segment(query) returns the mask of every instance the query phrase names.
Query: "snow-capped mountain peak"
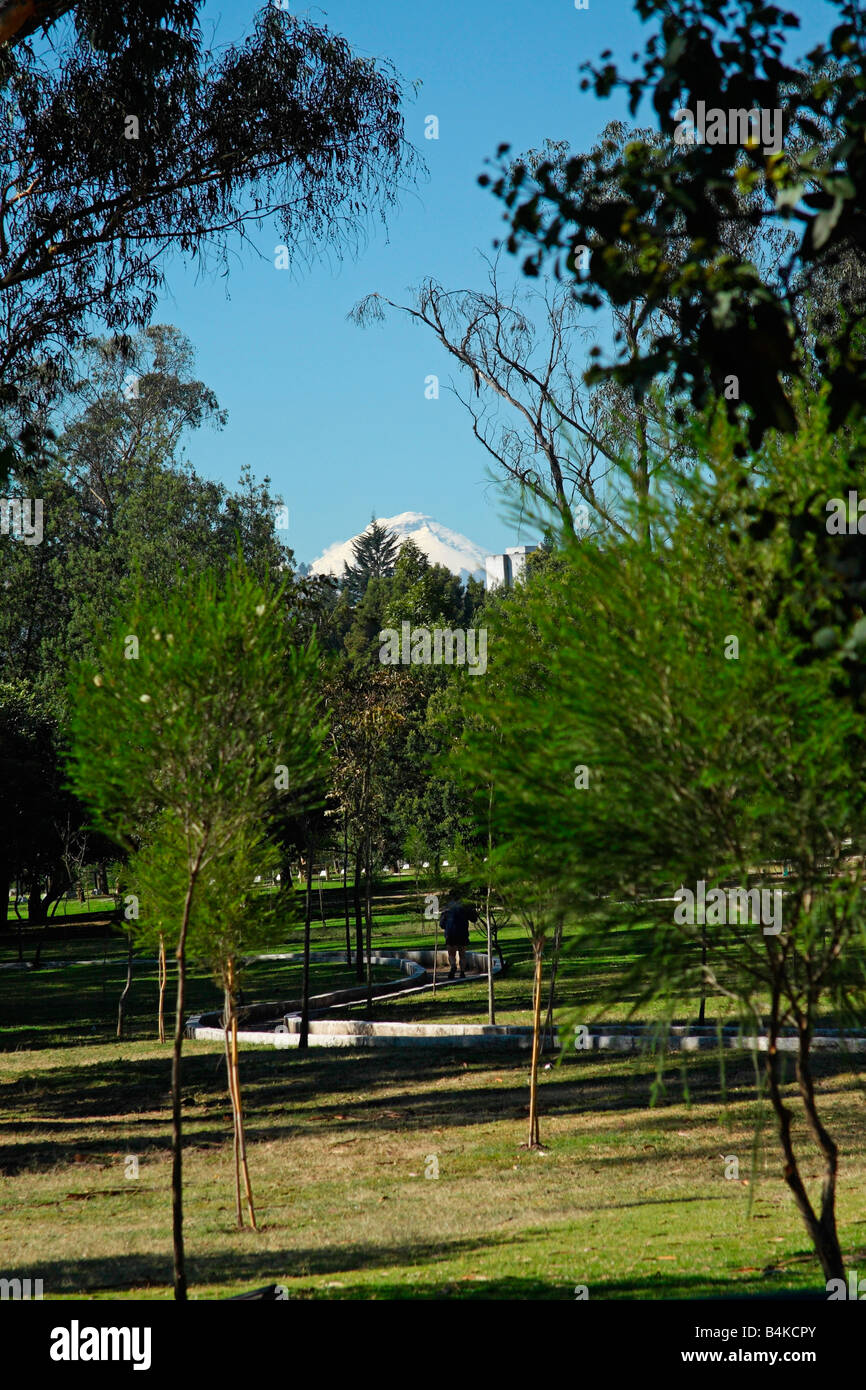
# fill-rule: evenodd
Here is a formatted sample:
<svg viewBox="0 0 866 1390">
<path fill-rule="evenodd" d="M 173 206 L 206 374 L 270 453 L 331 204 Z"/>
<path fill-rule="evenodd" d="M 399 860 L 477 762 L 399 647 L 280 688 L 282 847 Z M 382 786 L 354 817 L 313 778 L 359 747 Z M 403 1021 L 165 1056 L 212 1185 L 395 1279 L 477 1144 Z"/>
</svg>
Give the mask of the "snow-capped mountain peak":
<svg viewBox="0 0 866 1390">
<path fill-rule="evenodd" d="M 406 511 L 390 518 L 377 518 L 379 524 L 395 534 L 400 541 L 411 538 L 432 564 L 441 564 L 465 580 L 470 576 L 483 577 L 486 557 L 491 552 L 460 533 L 445 526 L 431 516 L 415 511 Z M 345 541 L 332 544 L 311 564 L 312 573 L 342 575 L 345 563 L 351 565 L 353 560 L 353 541 L 370 529 L 369 524 L 361 533 Z"/>
</svg>

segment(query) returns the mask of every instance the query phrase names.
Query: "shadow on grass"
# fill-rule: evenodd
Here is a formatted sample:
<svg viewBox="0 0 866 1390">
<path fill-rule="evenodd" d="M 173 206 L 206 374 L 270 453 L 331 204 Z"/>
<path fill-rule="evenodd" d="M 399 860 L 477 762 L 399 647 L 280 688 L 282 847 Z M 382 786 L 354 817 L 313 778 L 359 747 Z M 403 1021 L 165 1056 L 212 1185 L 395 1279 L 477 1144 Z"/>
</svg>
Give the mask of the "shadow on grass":
<svg viewBox="0 0 866 1390">
<path fill-rule="evenodd" d="M 468 1237 L 447 1241 L 406 1244 L 368 1244 L 304 1247 L 285 1247 L 274 1251 L 224 1247 L 207 1254 L 196 1254 L 193 1248 L 187 1249 L 187 1271 L 190 1285 L 223 1285 L 234 1281 L 305 1278 L 394 1267 L 408 1262 L 415 1267 L 444 1260 L 477 1256 L 498 1246 L 509 1246 L 507 1239 L 487 1236 L 476 1238 Z M 4 1270 L 4 1278 L 38 1277 L 43 1280 L 46 1297 L 59 1293 L 83 1293 L 106 1289 L 120 1290 L 171 1284 L 172 1254 L 168 1248 L 164 1255 L 127 1253 L 87 1259 L 39 1261 L 38 1269 L 23 1266 Z M 241 1239 L 252 1239 L 248 1232 Z M 269 1229 L 264 1221 L 262 1231 Z"/>
<path fill-rule="evenodd" d="M 465 1055 L 442 1048 L 419 1054 L 343 1053 L 338 1056 L 244 1053 L 241 1068 L 249 1143 L 362 1131 L 378 1137 L 443 1126 L 458 1128 L 505 1121 L 517 1125 L 525 1121 L 528 1109 L 527 1060 L 508 1056 L 467 1065 Z M 67 1066 L 25 1075 L 0 1087 L 0 1111 L 13 1117 L 0 1122 L 0 1169 L 9 1177 L 22 1170 L 52 1168 L 73 1153 L 93 1161 L 116 1158 L 119 1146 L 140 1153 L 168 1150 L 169 1051 L 163 1059 L 130 1059 L 82 1067 Z M 599 1158 L 582 1154 L 592 1165 L 655 1163 L 667 1138 L 684 1124 L 682 1094 L 672 1094 L 647 1113 L 652 1073 L 591 1075 L 586 1064 L 574 1059 L 542 1082 L 542 1119 L 621 1113 L 615 1136 L 598 1135 L 599 1144 L 644 1142 L 644 1152 L 633 1149 Z M 183 1072 L 186 1142 L 190 1148 L 221 1146 L 230 1136 L 224 1062 L 219 1054 L 186 1053 Z M 704 1105 L 719 1106 L 719 1076 L 710 1058 L 690 1064 L 691 1107 L 698 1120 Z M 753 1100 L 752 1070 L 746 1062 L 726 1075 L 730 1101 Z M 845 1059 L 827 1057 L 819 1068 L 826 1082 L 849 1074 Z M 853 1114 L 849 1124 L 836 1122 L 835 1137 L 845 1147 L 857 1137 Z M 106 1132 L 92 1137 L 81 1130 L 66 1138 L 59 1124 L 101 1125 Z M 504 1082 L 496 1085 L 471 1085 L 472 1071 L 499 1072 Z M 717 1158 L 713 1140 L 691 1156 Z M 471 1084 L 445 1084 L 464 1076 Z M 665 1114 L 669 1106 L 677 1106 L 677 1115 Z"/>
<path fill-rule="evenodd" d="M 224 1248 L 202 1255 L 187 1251 L 187 1269 L 192 1298 L 217 1288 L 223 1296 L 263 1282 L 285 1283 L 290 1298 L 301 1299 L 500 1299 L 574 1301 L 578 1281 L 556 1282 L 542 1277 L 454 1273 L 430 1280 L 426 1268 L 418 1280 L 415 1271 L 444 1261 L 474 1259 L 516 1243 L 490 1236 L 411 1245 L 365 1244 L 339 1246 L 287 1247 L 274 1251 Z M 774 1299 L 806 1298 L 826 1300 L 826 1291 L 810 1274 L 802 1287 L 792 1286 L 790 1273 L 774 1270 L 752 1279 L 707 1275 L 693 1276 L 666 1270 L 646 1277 L 611 1279 L 588 1286 L 589 1299 L 643 1300 Z M 38 1265 L 5 1269 L 4 1278 L 42 1278 L 46 1297 L 87 1295 L 137 1289 L 171 1289 L 171 1253 L 161 1255 L 132 1253 L 93 1259 L 42 1261 Z M 405 1278 L 355 1283 L 343 1276 L 406 1265 Z M 337 1275 L 332 1286 L 299 1285 L 298 1280 L 323 1278 Z"/>
</svg>

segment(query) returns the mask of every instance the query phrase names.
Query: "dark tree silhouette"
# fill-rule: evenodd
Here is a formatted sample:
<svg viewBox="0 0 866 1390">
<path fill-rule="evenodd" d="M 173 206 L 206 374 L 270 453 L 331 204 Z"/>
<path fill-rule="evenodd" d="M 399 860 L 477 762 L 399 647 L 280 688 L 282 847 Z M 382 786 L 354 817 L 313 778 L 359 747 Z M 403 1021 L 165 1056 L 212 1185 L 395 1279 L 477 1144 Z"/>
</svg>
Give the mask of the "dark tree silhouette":
<svg viewBox="0 0 866 1390">
<path fill-rule="evenodd" d="M 393 572 L 399 552 L 400 544 L 398 537 L 373 517 L 370 526 L 352 544 L 354 564 L 344 566 L 343 586 L 352 602 L 357 602 L 364 594 L 370 579 L 390 576 Z"/>
</svg>

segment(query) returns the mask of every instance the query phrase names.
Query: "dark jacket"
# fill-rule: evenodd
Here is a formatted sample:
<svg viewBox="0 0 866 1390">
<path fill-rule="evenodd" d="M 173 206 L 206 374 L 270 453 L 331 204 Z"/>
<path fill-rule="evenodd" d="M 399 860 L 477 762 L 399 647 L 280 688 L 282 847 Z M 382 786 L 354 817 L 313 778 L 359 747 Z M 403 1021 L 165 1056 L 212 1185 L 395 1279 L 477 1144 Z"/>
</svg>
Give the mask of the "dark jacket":
<svg viewBox="0 0 866 1390">
<path fill-rule="evenodd" d="M 449 903 L 440 915 L 440 926 L 444 932 L 446 944 L 453 945 L 467 945 L 469 938 L 469 923 L 478 921 L 478 913 L 474 907 L 465 905 L 459 900 L 454 900 Z"/>
</svg>

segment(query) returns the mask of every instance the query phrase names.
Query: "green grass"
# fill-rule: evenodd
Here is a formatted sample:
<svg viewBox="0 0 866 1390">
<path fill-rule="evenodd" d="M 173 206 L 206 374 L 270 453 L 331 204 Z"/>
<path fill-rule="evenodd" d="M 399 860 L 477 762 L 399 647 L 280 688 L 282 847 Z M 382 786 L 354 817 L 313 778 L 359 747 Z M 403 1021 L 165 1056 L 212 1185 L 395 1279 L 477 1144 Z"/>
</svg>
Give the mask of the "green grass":
<svg viewBox="0 0 866 1390">
<path fill-rule="evenodd" d="M 62 899 L 57 905 L 56 910 L 49 920 L 49 925 L 62 925 L 64 921 L 84 915 L 90 915 L 103 912 L 112 914 L 116 909 L 116 899 L 112 896 L 92 896 L 83 903 L 75 899 Z M 26 900 L 22 900 L 18 905 L 18 917 L 10 901 L 5 930 L 16 931 L 20 920 L 25 926 L 29 926 L 29 913 Z"/>
<path fill-rule="evenodd" d="M 111 939 L 55 942 L 43 949 L 43 962 L 38 971 L 0 970 L 0 1048 L 67 1047 L 115 1038 L 118 1001 L 126 980 L 126 956 L 122 936 Z M 130 1041 L 151 1038 L 156 1034 L 158 990 L 156 959 L 147 957 L 134 962 L 132 988 L 126 1004 L 125 1032 Z M 299 999 L 301 992 L 301 962 L 273 961 L 252 963 L 241 976 L 244 1002 Z M 187 984 L 187 1013 L 220 1009 L 223 995 L 208 974 L 191 967 Z M 311 992 L 315 994 L 357 985 L 355 969 L 338 962 L 310 964 Z M 173 1007 L 173 962 L 170 962 L 169 986 L 166 995 L 166 1018 L 171 1018 Z M 394 971 L 388 966 L 373 966 L 374 982 L 394 978 Z M 274 949 L 295 952 L 300 946 L 293 939 Z M 0 952 L 0 964 L 16 961 L 15 951 Z M 26 951 L 25 961 L 32 959 L 32 951 Z"/>
<path fill-rule="evenodd" d="M 689 1066 L 691 1103 L 684 1102 L 678 1069 L 668 1071 L 669 1093 L 653 1111 L 648 1108 L 652 1069 L 647 1059 L 572 1056 L 542 1077 L 543 1155 L 523 1150 L 528 1087 L 526 1058 L 468 1059 L 442 1048 L 418 1054 L 244 1052 L 242 1070 L 253 1180 L 262 1230 L 258 1235 L 234 1230 L 229 1116 L 219 1044 L 191 1043 L 184 1070 L 186 1228 L 193 1296 L 214 1298 L 275 1280 L 300 1298 L 469 1297 L 571 1298 L 576 1284 L 587 1284 L 591 1297 L 658 1298 L 816 1289 L 822 1282 L 797 1214 L 779 1176 L 774 1144 L 768 1133 L 757 1149 L 754 1185 L 749 1182 L 754 1116 L 750 1067 L 743 1060 L 730 1069 L 727 1103 L 719 1101 L 717 1065 L 706 1056 Z M 6 1053 L 0 1061 L 3 1108 L 0 1264 L 6 1277 L 43 1277 L 47 1297 L 169 1297 L 170 1264 L 168 1050 L 150 1042 L 82 1047 L 70 1053 Z M 839 1221 L 850 1265 L 866 1256 L 866 1167 L 862 1152 L 862 1092 L 837 1063 L 820 1066 L 829 1120 L 846 1153 Z M 739 1155 L 741 1181 L 725 1180 L 723 1155 Z M 138 1158 L 138 1178 L 127 1177 L 129 1154 Z M 432 1157 L 438 1161 L 439 1179 L 424 1178 Z"/>
<path fill-rule="evenodd" d="M 259 1234 L 234 1227 L 231 1130 L 221 1044 L 189 1041 L 184 1062 L 186 1234 L 192 1297 L 217 1298 L 275 1281 L 301 1299 L 486 1297 L 572 1300 L 576 1284 L 587 1284 L 591 1298 L 699 1298 L 822 1288 L 820 1271 L 782 1176 L 771 1115 L 757 1106 L 752 1059 L 728 1052 L 723 1087 L 718 1057 L 666 1058 L 663 1091 L 652 1106 L 653 1058 L 569 1052 L 541 1076 L 541 1133 L 547 1152 L 527 1152 L 528 1055 L 466 1053 L 446 1046 L 416 1051 L 242 1049 L 241 1070 Z M 121 935 L 105 942 L 84 939 L 45 947 L 47 967 L 36 972 L 0 971 L 0 1173 L 0 1275 L 42 1277 L 48 1298 L 168 1298 L 171 1270 L 169 1111 L 170 1049 L 155 1042 L 155 969 L 138 962 L 126 1041 L 113 1039 L 117 997 L 126 971 Z M 820 1057 L 816 1063 L 822 1112 L 841 1149 L 839 1227 L 848 1267 L 866 1261 L 866 1155 L 860 1058 Z M 635 924 L 563 967 L 559 1000 L 586 1015 L 600 983 L 612 980 L 646 940 L 647 925 Z M 486 981 L 377 1006 L 376 1017 L 486 1019 Z M 510 969 L 496 984 L 499 1020 L 529 1022 L 531 963 L 528 941 L 515 929 L 502 936 Z M 247 1002 L 297 994 L 299 966 L 264 961 L 249 968 L 244 985 Z M 433 944 L 416 919 L 392 911 L 376 915 L 375 949 Z M 219 1008 L 219 993 L 205 975 L 192 975 L 188 1009 Z M 314 990 L 355 979 L 343 965 L 313 965 Z M 821 1179 L 798 1117 L 794 1133 L 813 1192 Z M 315 928 L 315 949 L 340 947 L 342 922 Z M 625 995 L 606 1017 L 625 1017 L 634 1003 Z M 739 1159 L 739 1180 L 725 1178 L 725 1156 Z M 298 950 L 297 931 L 277 949 Z M 130 1155 L 138 1159 L 138 1177 L 128 1177 Z M 436 1158 L 440 1177 L 425 1178 Z"/>
</svg>

